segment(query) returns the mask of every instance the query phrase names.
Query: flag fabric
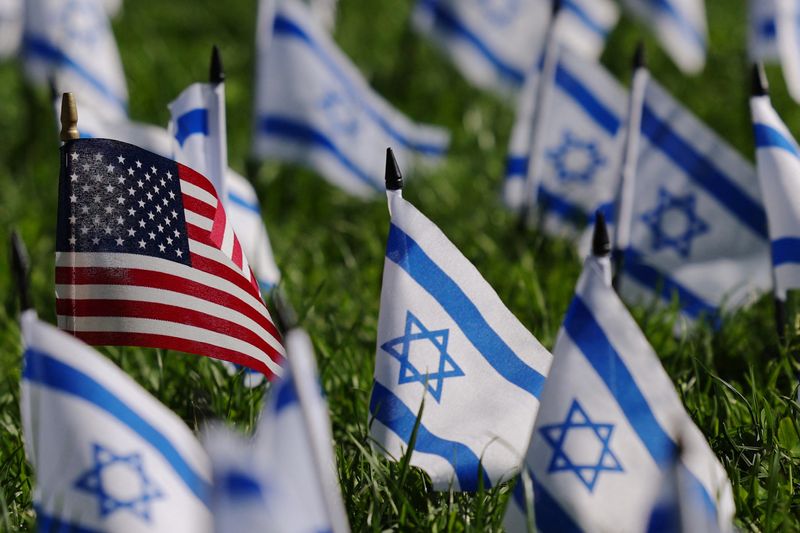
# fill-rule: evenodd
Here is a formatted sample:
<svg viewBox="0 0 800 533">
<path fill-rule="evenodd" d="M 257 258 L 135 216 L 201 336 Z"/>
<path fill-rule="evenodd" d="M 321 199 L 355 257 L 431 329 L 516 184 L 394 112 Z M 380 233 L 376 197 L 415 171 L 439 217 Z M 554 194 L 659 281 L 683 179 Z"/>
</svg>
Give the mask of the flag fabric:
<svg viewBox="0 0 800 533">
<path fill-rule="evenodd" d="M 751 61 L 755 62 L 762 61 L 774 61 L 779 59 L 777 36 L 776 0 L 750 0 L 748 18 L 749 23 L 748 40 L 748 53 Z"/>
<path fill-rule="evenodd" d="M 76 2 L 66 2 L 62 0 L 26 0 L 23 48 L 26 72 L 32 81 L 45 86 L 51 78 L 60 92 L 71 92 L 75 94 L 79 110 L 91 107 L 96 114 L 106 120 L 116 121 L 127 118 L 127 87 L 118 49 L 102 0 L 80 0 Z"/>
<path fill-rule="evenodd" d="M 751 0 L 750 7 L 749 55 L 753 62 L 779 62 L 790 94 L 794 100 L 800 102 L 800 0 Z"/>
<path fill-rule="evenodd" d="M 211 466 L 208 456 L 189 428 L 174 414 L 144 390 L 119 368 L 84 343 L 39 320 L 34 311 L 28 310 L 20 318 L 25 349 L 20 401 L 26 454 L 35 471 L 34 503 L 39 531 L 170 532 L 211 532 L 212 519 L 209 507 L 211 492 Z"/>
<path fill-rule="evenodd" d="M 207 83 L 195 83 L 190 86 L 174 101 L 169 105 L 171 116 L 169 128 L 174 159 L 205 175 L 214 174 L 213 170 L 221 164 L 214 160 L 218 151 L 213 147 L 218 143 L 227 143 L 226 132 L 218 130 L 216 126 L 220 122 L 213 116 L 218 113 L 214 85 Z M 268 291 L 278 283 L 280 274 L 273 255 L 269 238 L 261 217 L 260 206 L 255 190 L 245 178 L 229 168 L 221 183 L 215 184 L 218 195 L 227 198 L 223 202 L 231 220 L 231 225 L 243 247 L 244 254 L 253 270 L 262 290 Z"/>
<path fill-rule="evenodd" d="M 508 531 L 524 531 L 525 516 L 523 510 L 533 504 L 537 528 L 542 531 L 645 531 L 651 510 L 659 494 L 663 472 L 673 467 L 675 451 L 679 441 L 683 449 L 681 464 L 686 469 L 692 491 L 708 515 L 713 516 L 722 531 L 731 531 L 734 510 L 731 486 L 722 467 L 700 431 L 692 422 L 657 356 L 610 285 L 608 259 L 590 257 L 586 263 L 554 348 L 554 362 L 541 396 L 541 404 L 526 459 L 525 474 L 530 483 L 518 482 L 508 506 L 505 524 Z M 533 486 L 533 495 L 524 488 Z"/>
<path fill-rule="evenodd" d="M 269 523 L 269 531 L 280 533 L 314 533 L 324 531 L 342 533 L 350 531 L 338 484 L 332 444 L 333 440 L 325 401 L 317 377 L 311 340 L 302 329 L 293 329 L 286 334 L 288 372 L 271 389 L 254 437 L 249 439 L 219 427 L 208 428 L 204 440 L 213 462 L 215 488 L 212 506 L 217 533 L 230 533 L 260 531 Z"/>
<path fill-rule="evenodd" d="M 521 89 L 527 74 L 534 66 L 542 52 L 552 9 L 550 0 L 509 1 L 465 0 L 418 0 L 414 9 L 412 21 L 417 31 L 431 39 L 450 58 L 469 81 L 479 87 L 506 96 Z M 606 37 L 617 23 L 619 11 L 615 3 L 608 0 L 565 0 L 559 17 L 557 37 L 559 42 L 585 56 L 596 59 L 602 53 Z"/>
<path fill-rule="evenodd" d="M 632 303 L 651 300 L 655 294 L 667 304 L 677 295 L 683 316 L 692 321 L 704 316 L 716 325 L 722 311 L 735 309 L 750 302 L 772 286 L 770 272 L 766 217 L 753 166 L 723 140 L 679 104 L 654 80 L 650 80 L 646 88 L 641 124 L 638 159 L 629 247 L 623 251 L 624 264 L 620 279 L 620 291 L 625 300 Z"/>
<path fill-rule="evenodd" d="M 756 146 L 758 177 L 766 208 L 771 246 L 772 267 L 774 271 L 775 293 L 781 300 L 785 300 L 788 289 L 800 288 L 800 149 L 786 126 L 771 105 L 769 96 L 758 96 L 751 99 L 751 108 Z"/>
<path fill-rule="evenodd" d="M 544 161 L 534 182 L 538 184 L 533 204 L 543 220 L 545 231 L 553 235 L 577 237 L 590 221 L 594 212 L 600 208 L 612 221 L 611 209 L 617 191 L 624 140 L 627 95 L 625 89 L 599 64 L 562 48 L 546 106 L 539 118 L 544 122 L 541 157 Z M 523 208 L 527 191 L 534 109 L 540 74 L 532 71 L 520 96 L 516 120 L 512 131 L 507 158 L 504 194 L 506 204 L 516 211 Z"/>
<path fill-rule="evenodd" d="M 273 16 L 269 1 L 264 0 L 260 6 L 257 42 L 258 54 L 255 126 L 253 152 L 255 156 L 299 163 L 309 167 L 350 194 L 367 197 L 383 190 L 383 152 L 387 146 L 395 146 L 398 160 L 406 167 L 413 162 L 428 164 L 441 160 L 449 144 L 449 133 L 440 128 L 415 124 L 373 91 L 356 68 L 314 18 L 303 3 L 297 0 L 287 0 L 279 3 Z"/>
<path fill-rule="evenodd" d="M 188 167 L 125 143 L 104 139 L 81 139 L 67 142 L 62 149 L 56 252 L 56 299 L 59 327 L 92 344 L 131 345 L 171 349 L 222 359 L 258 370 L 268 376 L 279 374 L 283 351 L 279 334 L 261 298 L 255 278 L 242 253 L 242 248 L 228 222 L 225 212 L 210 181 Z"/>
<path fill-rule="evenodd" d="M 391 219 L 383 277 L 374 380 L 370 404 L 372 436 L 377 450 L 396 460 L 409 449 L 417 418 L 421 412 L 410 463 L 424 470 L 431 477 L 435 490 L 475 491 L 482 482 L 487 487 L 515 476 L 522 462 L 539 403 L 538 398 L 552 357 L 503 304 L 497 295 L 472 265 L 431 221 L 395 192 L 388 193 Z"/>
<path fill-rule="evenodd" d="M 24 24 L 24 4 L 22 0 L 0 0 L 0 59 L 12 57 L 17 51 L 21 43 Z"/>
<path fill-rule="evenodd" d="M 704 68 L 708 37 L 706 14 L 704 0 L 623 0 L 623 4 L 633 13 L 650 26 L 661 45 L 680 69 L 687 73 L 694 74 L 699 72 Z"/>
</svg>

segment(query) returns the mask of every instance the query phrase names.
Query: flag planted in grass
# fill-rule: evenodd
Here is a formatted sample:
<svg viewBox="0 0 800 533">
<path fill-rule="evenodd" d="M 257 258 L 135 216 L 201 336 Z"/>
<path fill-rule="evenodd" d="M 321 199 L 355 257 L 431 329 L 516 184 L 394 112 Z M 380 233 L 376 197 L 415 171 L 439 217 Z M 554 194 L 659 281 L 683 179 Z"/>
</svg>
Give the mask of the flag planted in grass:
<svg viewBox="0 0 800 533">
<path fill-rule="evenodd" d="M 399 190 L 389 191 L 390 228 L 383 274 L 374 381 L 370 404 L 371 432 L 378 448 L 397 460 L 413 446 L 410 463 L 429 474 L 437 490 L 455 489 L 465 491 L 476 491 L 481 481 L 487 487 L 514 476 L 522 462 L 539 403 L 538 398 L 552 358 L 533 335 L 516 319 L 481 275 L 433 223 L 402 198 Z M 387 163 L 387 186 L 396 170 L 391 154 Z"/>
<path fill-rule="evenodd" d="M 62 163 L 59 191 L 56 267 L 56 298 L 59 327 L 94 345 L 128 345 L 165 348 L 222 359 L 258 370 L 268 376 L 279 374 L 283 353 L 279 334 L 263 302 L 255 278 L 213 186 L 206 178 L 186 166 L 125 143 L 103 139 L 80 139 L 67 142 L 61 149 Z"/>
<path fill-rule="evenodd" d="M 25 346 L 22 392 L 20 400 L 26 452 L 36 474 L 34 501 L 39 531 L 74 531 L 199 533 L 212 531 L 212 516 L 208 506 L 211 494 L 211 467 L 208 456 L 187 426 L 115 365 L 82 342 L 40 321 L 33 310 L 22 315 L 22 330 Z"/>
</svg>

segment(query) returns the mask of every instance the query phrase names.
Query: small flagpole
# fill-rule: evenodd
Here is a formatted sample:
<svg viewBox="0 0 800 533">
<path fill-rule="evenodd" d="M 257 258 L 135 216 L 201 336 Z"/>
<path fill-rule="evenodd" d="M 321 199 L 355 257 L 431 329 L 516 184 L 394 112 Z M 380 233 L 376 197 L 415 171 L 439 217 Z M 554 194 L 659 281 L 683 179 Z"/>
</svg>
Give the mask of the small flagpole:
<svg viewBox="0 0 800 533">
<path fill-rule="evenodd" d="M 529 218 L 538 199 L 538 192 L 543 162 L 540 156 L 546 123 L 545 114 L 558 62 L 558 45 L 556 31 L 556 26 L 562 5 L 562 0 L 552 0 L 552 11 L 545 38 L 542 67 L 537 83 L 536 99 L 533 112 L 529 156 L 523 192 L 522 209 L 520 215 L 520 227 L 525 228 L 529 222 Z"/>
<path fill-rule="evenodd" d="M 11 233 L 11 266 L 16 286 L 21 313 L 32 308 L 30 301 L 29 290 L 29 283 L 30 265 L 29 256 L 24 242 L 16 229 L 13 229 Z"/>
<path fill-rule="evenodd" d="M 385 185 L 390 215 L 391 217 L 391 199 L 394 194 L 402 198 L 403 178 L 393 152 L 391 148 L 387 148 L 386 151 L 385 174 Z"/>
<path fill-rule="evenodd" d="M 632 224 L 635 180 L 636 180 L 641 123 L 646 89 L 650 78 L 650 74 L 646 64 L 645 44 L 640 41 L 634 54 L 632 84 L 629 97 L 627 128 L 623 156 L 621 178 L 617 193 L 615 215 L 614 241 L 612 249 L 613 273 L 613 286 L 617 290 L 624 263 L 624 253 L 630 243 L 630 233 Z"/>
<path fill-rule="evenodd" d="M 612 276 L 610 259 L 611 249 L 611 245 L 607 228 L 605 217 L 601 211 L 597 210 L 595 214 L 595 219 L 592 240 L 592 245 L 591 254 L 602 267 L 606 284 L 610 287 L 612 286 Z"/>
<path fill-rule="evenodd" d="M 79 131 L 77 126 L 78 122 L 78 115 L 76 102 L 73 93 L 67 92 L 62 95 L 60 119 L 61 126 L 60 139 L 63 143 L 71 140 L 80 139 Z"/>
<path fill-rule="evenodd" d="M 779 341 L 782 345 L 786 339 L 786 313 L 785 298 L 781 298 L 778 291 L 777 280 L 775 275 L 774 262 L 771 261 L 771 268 L 773 285 L 774 314 L 776 333 Z M 763 64 L 759 62 L 754 64 L 752 68 L 752 72 L 751 97 L 764 97 L 769 98 L 769 86 Z"/>
<path fill-rule="evenodd" d="M 215 175 L 211 177 L 217 182 L 219 188 L 218 193 L 224 206 L 228 203 L 226 177 L 228 165 L 225 96 L 225 76 L 219 49 L 217 45 L 213 45 L 210 62 L 209 79 L 215 97 L 214 104 L 213 122 L 212 127 L 217 130 L 216 140 L 212 160 L 212 171 Z"/>
</svg>

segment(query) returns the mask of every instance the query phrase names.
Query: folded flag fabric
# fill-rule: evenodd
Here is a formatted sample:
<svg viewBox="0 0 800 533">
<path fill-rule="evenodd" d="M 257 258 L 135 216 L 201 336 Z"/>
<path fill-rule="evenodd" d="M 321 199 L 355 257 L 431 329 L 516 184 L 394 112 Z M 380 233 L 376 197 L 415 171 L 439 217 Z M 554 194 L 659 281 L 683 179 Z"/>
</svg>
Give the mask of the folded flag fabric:
<svg viewBox="0 0 800 533">
<path fill-rule="evenodd" d="M 506 524 L 508 531 L 524 531 L 525 509 L 533 505 L 537 527 L 542 531 L 645 531 L 651 510 L 659 494 L 664 472 L 672 468 L 678 440 L 683 448 L 681 464 L 687 471 L 688 484 L 704 510 L 725 531 L 731 531 L 734 510 L 731 487 L 724 470 L 700 431 L 689 418 L 672 383 L 646 339 L 609 284 L 604 259 L 590 257 L 586 263 L 554 348 L 554 362 L 541 396 L 541 404 L 526 460 L 525 474 L 532 483 L 517 482 L 507 510 Z M 533 495 L 524 488 L 533 486 Z"/>
<path fill-rule="evenodd" d="M 544 228 L 549 234 L 577 237 L 590 221 L 593 213 L 600 208 L 612 220 L 611 210 L 618 187 L 623 152 L 627 95 L 625 90 L 602 65 L 563 49 L 559 53 L 559 58 L 546 105 L 539 117 L 544 121 L 540 173 L 535 177 L 536 195 L 532 202 L 544 223 Z M 541 76 L 537 72 L 531 72 L 519 97 L 516 119 L 509 144 L 504 192 L 505 203 L 515 211 L 523 208 L 529 185 L 526 180 L 529 172 L 531 143 L 537 88 Z"/>
<path fill-rule="evenodd" d="M 184 422 L 149 394 L 111 362 L 82 342 L 39 320 L 34 311 L 25 311 L 21 320 L 25 349 L 20 402 L 26 452 L 36 474 L 34 501 L 39 531 L 170 532 L 211 532 L 212 517 L 208 506 L 211 494 L 211 466 L 207 454 Z"/>
<path fill-rule="evenodd" d="M 203 175 L 212 175 L 221 165 L 227 169 L 227 161 L 221 162 L 215 160 L 217 152 L 215 145 L 227 142 L 225 131 L 218 131 L 219 120 L 214 116 L 219 113 L 214 85 L 209 83 L 196 83 L 189 86 L 169 106 L 171 117 L 169 128 L 174 159 L 192 168 Z M 224 198 L 223 203 L 230 218 L 232 227 L 242 245 L 244 254 L 253 270 L 262 290 L 268 291 L 279 282 L 280 274 L 273 255 L 269 238 L 261 217 L 260 206 L 255 190 L 244 177 L 229 169 L 215 185 L 218 195 Z"/>
<path fill-rule="evenodd" d="M 751 108 L 756 146 L 758 177 L 766 208 L 771 246 L 772 265 L 774 270 L 775 294 L 782 300 L 786 299 L 787 290 L 800 288 L 800 149 L 786 126 L 771 105 L 769 96 L 756 96 L 751 99 Z"/>
<path fill-rule="evenodd" d="M 79 109 L 91 107 L 97 115 L 107 120 L 118 120 L 127 118 L 127 87 L 119 53 L 107 14 L 101 0 L 81 0 L 77 2 L 67 2 L 63 0 L 26 0 L 23 51 L 26 73 L 35 82 L 44 85 L 51 79 L 59 91 L 75 93 Z"/>
<path fill-rule="evenodd" d="M 497 295 L 475 268 L 431 221 L 395 192 L 388 193 L 391 219 L 383 277 L 374 380 L 370 406 L 372 435 L 377 449 L 395 460 L 408 451 L 419 413 L 421 412 L 410 463 L 426 471 L 437 490 L 476 491 L 481 482 L 486 487 L 511 478 L 520 468 L 539 403 L 538 399 L 552 357 L 503 304 Z"/>
<path fill-rule="evenodd" d="M 104 139 L 80 139 L 66 142 L 62 149 L 56 251 L 56 300 L 59 326 L 91 344 L 131 345 L 170 349 L 222 359 L 258 370 L 269 377 L 280 372 L 283 350 L 278 332 L 264 304 L 255 279 L 210 181 L 186 166 L 126 143 Z"/>
<path fill-rule="evenodd" d="M 790 94 L 794 100 L 800 102 L 800 0 L 751 0 L 750 6 L 749 54 L 752 61 L 779 62 Z"/>
<path fill-rule="evenodd" d="M 624 251 L 624 265 L 619 287 L 623 298 L 633 303 L 652 298 L 654 292 L 667 304 L 677 293 L 683 316 L 693 321 L 703 316 L 716 323 L 721 310 L 731 310 L 746 304 L 771 288 L 766 218 L 753 166 L 724 141 L 677 102 L 654 80 L 650 80 L 646 88 L 642 116 L 629 248 Z"/>
<path fill-rule="evenodd" d="M 213 464 L 215 487 L 212 507 L 217 533 L 230 533 L 262 531 L 268 523 L 268 530 L 280 533 L 314 533 L 324 531 L 347 533 L 349 527 L 338 484 L 327 406 L 318 383 L 311 340 L 302 329 L 292 329 L 287 334 L 287 371 L 271 390 L 254 438 L 248 439 L 219 427 L 210 428 L 203 437 Z"/>
<path fill-rule="evenodd" d="M 682 71 L 692 74 L 700 72 L 704 68 L 708 37 L 704 0 L 623 0 L 623 5 L 649 25 L 663 48 Z"/>
<path fill-rule="evenodd" d="M 22 38 L 24 23 L 24 4 L 22 0 L 0 0 L 0 59 L 4 59 L 13 56 L 19 48 Z"/>
<path fill-rule="evenodd" d="M 509 1 L 467 0 L 418 0 L 413 13 L 413 25 L 420 33 L 427 36 L 447 54 L 470 82 L 481 88 L 494 91 L 504 97 L 521 89 L 527 74 L 534 66 L 542 52 L 552 9 L 550 0 Z M 598 58 L 603 50 L 606 37 L 616 24 L 619 14 L 616 4 L 608 0 L 567 0 L 562 3 L 557 35 L 559 42 L 587 57 Z"/>
<path fill-rule="evenodd" d="M 256 89 L 256 110 L 253 152 L 255 156 L 303 164 L 351 194 L 365 197 L 383 191 L 383 152 L 386 146 L 395 146 L 398 159 L 404 166 L 416 161 L 422 164 L 437 162 L 445 155 L 449 142 L 449 132 L 440 128 L 416 124 L 394 108 L 370 87 L 356 68 L 314 18 L 303 3 L 297 0 L 279 2 L 273 17 L 271 2 L 265 0 L 260 7 L 257 42 L 258 58 Z"/>
</svg>

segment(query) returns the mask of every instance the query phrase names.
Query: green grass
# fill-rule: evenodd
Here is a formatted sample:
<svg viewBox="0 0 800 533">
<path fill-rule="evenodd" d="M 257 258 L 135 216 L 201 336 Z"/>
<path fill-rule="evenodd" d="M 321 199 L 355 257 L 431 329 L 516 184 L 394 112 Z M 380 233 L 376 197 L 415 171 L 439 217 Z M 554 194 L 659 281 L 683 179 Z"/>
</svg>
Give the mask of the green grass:
<svg viewBox="0 0 800 533">
<path fill-rule="evenodd" d="M 390 463 L 370 452 L 367 425 L 381 277 L 388 218 L 385 201 L 360 202 L 332 188 L 306 170 L 272 163 L 265 165 L 255 180 L 287 291 L 315 343 L 323 385 L 330 403 L 342 489 L 353 530 L 498 531 L 509 489 L 505 486 L 476 495 L 434 493 L 424 475 L 403 463 Z M 498 196 L 507 139 L 514 118 L 510 106 L 468 86 L 446 60 L 409 29 L 410 0 L 341 1 L 336 38 L 378 91 L 411 117 L 447 126 L 454 134 L 452 154 L 440 171 L 408 182 L 404 195 L 436 222 L 492 284 L 513 312 L 545 345 L 551 347 L 581 268 L 572 245 L 533 233 L 522 235 L 515 231 L 515 219 L 501 208 Z M 633 312 L 675 382 L 687 408 L 725 466 L 734 485 L 738 526 L 747 530 L 800 531 L 800 406 L 795 402 L 796 344 L 782 350 L 774 339 L 770 299 L 766 297 L 751 308 L 729 317 L 718 333 L 702 327 L 678 340 L 670 332 L 674 313 L 636 307 Z M 188 83 L 206 78 L 210 44 L 219 43 L 226 65 L 231 166 L 243 171 L 250 138 L 255 0 L 229 2 L 130 0 L 114 26 L 129 82 L 132 118 L 163 125 L 169 116 L 165 107 Z M 42 318 L 54 322 L 53 271 L 58 152 L 52 113 L 45 90 L 33 92 L 23 83 L 18 62 L 0 63 L 0 248 L 8 250 L 8 228 L 18 226 L 29 247 L 33 263 L 32 298 Z M 744 0 L 708 0 L 712 50 L 704 74 L 689 79 L 681 75 L 648 36 L 651 71 L 668 89 L 751 159 L 753 152 L 747 101 L 749 87 Z M 175 353 L 129 348 L 108 348 L 103 351 L 195 429 L 210 419 L 224 419 L 248 431 L 253 426 L 264 391 L 245 391 L 213 361 Z M 14 284 L 6 267 L 0 270 L 0 531 L 32 528 L 32 472 L 24 458 L 18 408 L 21 351 L 16 316 Z M 620 79 L 627 80 L 631 52 L 643 29 L 626 19 L 613 34 L 603 61 Z M 795 132 L 800 134 L 800 109 L 788 99 L 777 69 L 770 68 L 775 105 Z"/>
</svg>

